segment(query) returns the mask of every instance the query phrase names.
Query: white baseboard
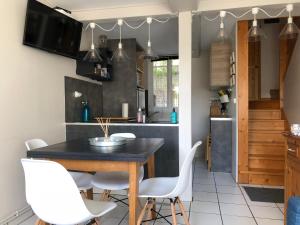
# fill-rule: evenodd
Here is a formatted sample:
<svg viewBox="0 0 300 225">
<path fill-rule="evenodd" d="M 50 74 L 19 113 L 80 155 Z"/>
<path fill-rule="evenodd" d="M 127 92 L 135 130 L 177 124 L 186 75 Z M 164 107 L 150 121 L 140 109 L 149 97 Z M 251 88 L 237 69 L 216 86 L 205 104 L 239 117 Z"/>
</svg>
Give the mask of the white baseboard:
<svg viewBox="0 0 300 225">
<path fill-rule="evenodd" d="M 32 210 L 30 206 L 27 206 L 22 209 L 18 210 L 10 215 L 9 215 L 5 217 L 0 219 L 0 225 L 18 225 L 25 221 L 29 218 L 33 216 L 34 215 Z"/>
</svg>

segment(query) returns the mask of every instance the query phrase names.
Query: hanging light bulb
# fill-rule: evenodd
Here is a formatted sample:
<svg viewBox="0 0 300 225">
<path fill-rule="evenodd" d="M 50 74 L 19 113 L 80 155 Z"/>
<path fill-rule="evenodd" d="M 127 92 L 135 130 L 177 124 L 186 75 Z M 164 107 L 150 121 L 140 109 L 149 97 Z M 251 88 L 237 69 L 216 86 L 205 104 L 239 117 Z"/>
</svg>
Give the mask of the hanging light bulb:
<svg viewBox="0 0 300 225">
<path fill-rule="evenodd" d="M 224 25 L 224 19 L 226 15 L 226 11 L 220 11 L 220 16 L 221 20 L 220 27 L 217 37 L 217 41 L 223 43 L 227 41 L 228 40 L 228 36 L 225 30 Z"/>
<path fill-rule="evenodd" d="M 125 59 L 129 59 L 128 55 L 126 53 L 123 48 L 122 41 L 122 29 L 123 21 L 122 19 L 118 19 L 119 33 L 119 40 L 118 47 L 114 52 L 113 57 L 112 55 L 112 59 L 116 60 L 117 62 L 121 62 L 127 60 Z"/>
<path fill-rule="evenodd" d="M 152 18 L 150 17 L 147 18 L 148 30 L 148 38 L 147 47 L 143 57 L 145 58 L 143 59 L 154 59 L 159 57 L 155 54 L 155 53 L 152 48 L 151 41 L 151 31 L 150 26 L 151 28 Z"/>
<path fill-rule="evenodd" d="M 254 19 L 252 23 L 252 27 L 250 29 L 248 33 L 248 41 L 251 42 L 257 42 L 261 41 L 261 38 L 266 38 L 266 34 L 263 31 L 258 25 L 258 23 L 256 17 L 258 13 L 259 9 L 257 8 L 252 8 L 252 13 L 254 17 Z"/>
<path fill-rule="evenodd" d="M 92 32 L 92 41 L 91 46 L 89 50 L 86 54 L 83 59 L 84 61 L 95 62 L 101 62 L 102 60 L 102 59 L 98 51 L 95 47 L 94 42 L 94 33 L 95 25 L 97 24 L 93 23 L 90 23 L 89 26 L 91 28 Z"/>
<path fill-rule="evenodd" d="M 286 25 L 284 27 L 280 33 L 279 37 L 282 39 L 296 39 L 299 33 L 299 30 L 297 26 L 293 21 L 291 14 L 293 10 L 293 4 L 289 4 L 286 6 L 286 10 L 289 14 L 288 21 Z"/>
</svg>

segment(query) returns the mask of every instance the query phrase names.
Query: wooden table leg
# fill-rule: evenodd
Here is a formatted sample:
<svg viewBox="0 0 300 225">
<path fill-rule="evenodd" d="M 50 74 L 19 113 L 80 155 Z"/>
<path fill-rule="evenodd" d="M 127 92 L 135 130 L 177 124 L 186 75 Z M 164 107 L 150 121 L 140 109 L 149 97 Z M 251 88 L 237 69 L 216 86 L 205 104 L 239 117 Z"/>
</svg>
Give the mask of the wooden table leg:
<svg viewBox="0 0 300 225">
<path fill-rule="evenodd" d="M 153 154 L 151 157 L 150 156 L 147 162 L 148 175 L 148 179 L 149 178 L 155 177 L 155 159 Z M 156 215 L 155 211 L 152 211 L 152 212 L 151 216 L 152 215 L 151 219 L 155 219 Z M 153 199 L 153 210 L 157 209 L 156 208 L 155 205 L 156 207 L 155 203 L 155 199 Z"/>
<path fill-rule="evenodd" d="M 129 225 L 137 225 L 137 220 L 138 214 L 137 210 L 138 202 L 137 195 L 138 197 L 139 185 L 138 179 L 139 175 L 139 167 L 140 167 L 139 163 L 135 162 L 129 162 Z"/>
<path fill-rule="evenodd" d="M 149 158 L 147 162 L 148 175 L 148 179 L 149 178 L 155 177 L 155 162 L 154 155 L 153 155 L 150 157 Z"/>
<path fill-rule="evenodd" d="M 91 188 L 92 189 L 88 189 L 86 192 L 87 199 L 93 200 L 93 189 Z"/>
</svg>

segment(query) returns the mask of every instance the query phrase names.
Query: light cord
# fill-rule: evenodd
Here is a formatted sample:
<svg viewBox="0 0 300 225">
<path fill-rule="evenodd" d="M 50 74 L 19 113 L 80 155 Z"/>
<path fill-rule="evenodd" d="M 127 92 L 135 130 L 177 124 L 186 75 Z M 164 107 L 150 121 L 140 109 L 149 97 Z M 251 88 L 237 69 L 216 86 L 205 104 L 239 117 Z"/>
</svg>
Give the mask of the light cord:
<svg viewBox="0 0 300 225">
<path fill-rule="evenodd" d="M 134 30 L 136 30 L 143 26 L 146 22 L 146 20 L 142 21 L 139 25 L 135 26 L 133 26 L 129 24 L 124 20 L 124 24 L 125 24 L 130 28 Z"/>
<path fill-rule="evenodd" d="M 262 12 L 267 16 L 270 18 L 274 18 L 278 17 L 283 14 L 286 10 L 286 8 L 284 8 L 278 12 L 279 13 L 273 15 L 269 13 L 265 10 L 261 8 L 258 8 L 258 10 Z M 244 13 L 240 15 L 237 15 L 232 12 L 228 11 L 226 11 L 226 13 L 237 19 L 239 19 L 245 16 L 251 12 L 253 10 L 251 9 L 248 10 Z M 208 21 L 212 22 L 216 20 L 221 16 L 219 15 L 216 16 L 211 18 L 210 18 L 206 16 L 204 16 L 204 19 Z"/>
</svg>

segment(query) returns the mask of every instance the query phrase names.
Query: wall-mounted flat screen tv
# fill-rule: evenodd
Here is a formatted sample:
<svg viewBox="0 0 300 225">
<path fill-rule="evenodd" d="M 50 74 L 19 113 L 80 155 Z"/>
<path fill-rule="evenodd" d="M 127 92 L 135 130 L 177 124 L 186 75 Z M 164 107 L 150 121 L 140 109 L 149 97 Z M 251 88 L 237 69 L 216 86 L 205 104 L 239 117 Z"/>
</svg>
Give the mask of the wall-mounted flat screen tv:
<svg viewBox="0 0 300 225">
<path fill-rule="evenodd" d="M 28 0 L 24 33 L 23 40 L 23 44 L 36 48 L 68 57 L 73 58 L 77 58 L 80 45 L 82 30 L 82 23 L 55 10 L 35 0 Z"/>
</svg>

